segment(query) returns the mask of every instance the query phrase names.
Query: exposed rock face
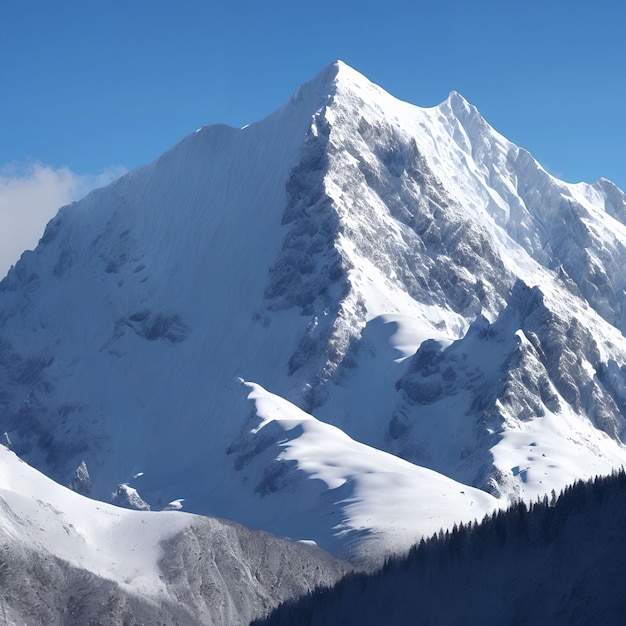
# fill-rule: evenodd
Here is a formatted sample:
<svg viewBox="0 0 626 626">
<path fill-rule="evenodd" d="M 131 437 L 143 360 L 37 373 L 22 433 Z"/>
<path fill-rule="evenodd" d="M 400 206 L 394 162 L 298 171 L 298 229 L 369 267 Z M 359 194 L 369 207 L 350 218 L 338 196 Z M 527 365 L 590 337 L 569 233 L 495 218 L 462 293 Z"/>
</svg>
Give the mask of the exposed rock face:
<svg viewBox="0 0 626 626">
<path fill-rule="evenodd" d="M 74 491 L 85 496 L 89 496 L 92 488 L 92 482 L 85 462 L 81 461 L 80 465 L 76 469 L 69 487 Z"/>
<path fill-rule="evenodd" d="M 615 365 L 609 366 L 603 363 L 599 347 L 591 332 L 576 318 L 561 317 L 547 307 L 541 290 L 518 281 L 514 287 L 507 305 L 493 323 L 480 315 L 463 338 L 446 347 L 435 341 L 424 342 L 411 360 L 406 374 L 397 381 L 397 388 L 403 392 L 405 401 L 390 420 L 388 437 L 398 453 L 419 463 L 437 466 L 443 459 L 426 458 L 424 438 L 420 421 L 425 414 L 443 412 L 437 408 L 453 400 L 471 437 L 459 439 L 457 472 L 462 475 L 471 468 L 475 473 L 471 483 L 499 495 L 504 477 L 497 467 L 493 467 L 491 454 L 484 454 L 493 447 L 507 430 L 520 428 L 521 424 L 535 425 L 549 414 L 571 413 L 582 423 L 591 418 L 595 426 L 617 441 L 622 441 L 626 430 L 626 421 L 618 406 L 623 404 L 623 388 L 611 386 L 608 368 L 615 372 Z M 459 420 L 455 420 L 454 428 L 459 428 Z"/>
<path fill-rule="evenodd" d="M 136 490 L 127 484 L 120 484 L 115 491 L 111 495 L 110 502 L 117 506 L 142 511 L 150 511 L 150 505 L 144 501 Z"/>
<path fill-rule="evenodd" d="M 186 531 L 175 536 L 164 545 L 164 553 L 160 566 L 171 596 L 193 614 L 198 624 L 248 624 L 256 615 L 264 615 L 284 600 L 301 596 L 320 586 L 330 586 L 349 570 L 349 566 L 314 547 L 279 540 L 266 533 L 251 531 L 237 525 L 216 520 L 206 519 L 197 522 Z"/>
</svg>

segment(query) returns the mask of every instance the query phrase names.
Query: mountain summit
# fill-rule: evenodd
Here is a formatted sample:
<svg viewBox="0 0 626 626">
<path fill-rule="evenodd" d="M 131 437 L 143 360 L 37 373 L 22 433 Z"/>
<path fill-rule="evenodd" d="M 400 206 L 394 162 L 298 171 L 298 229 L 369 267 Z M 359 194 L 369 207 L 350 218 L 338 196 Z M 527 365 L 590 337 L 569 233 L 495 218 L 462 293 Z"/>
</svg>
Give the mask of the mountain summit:
<svg viewBox="0 0 626 626">
<path fill-rule="evenodd" d="M 458 520 L 477 518 L 514 498 L 533 498 L 577 479 L 608 472 L 626 461 L 626 305 L 626 196 L 609 181 L 571 185 L 551 177 L 531 156 L 492 129 L 474 107 L 453 91 L 440 106 L 424 109 L 399 101 L 339 61 L 299 88 L 287 104 L 261 121 L 239 130 L 222 125 L 202 127 L 150 164 L 58 211 L 35 250 L 24 254 L 0 285 L 0 422 L 15 453 L 66 486 L 87 473 L 79 488 L 102 501 L 117 493 L 128 504 L 160 509 L 172 502 L 190 512 L 214 514 L 295 539 L 312 540 L 335 553 L 359 560 L 376 559 Z"/>
</svg>

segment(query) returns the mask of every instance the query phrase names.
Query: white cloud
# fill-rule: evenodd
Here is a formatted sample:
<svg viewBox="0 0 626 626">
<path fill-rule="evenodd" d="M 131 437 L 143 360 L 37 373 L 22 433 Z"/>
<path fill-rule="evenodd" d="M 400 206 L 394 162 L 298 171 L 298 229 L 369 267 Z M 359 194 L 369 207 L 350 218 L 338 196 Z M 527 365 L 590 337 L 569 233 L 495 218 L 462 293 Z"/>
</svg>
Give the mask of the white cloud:
<svg viewBox="0 0 626 626">
<path fill-rule="evenodd" d="M 55 168 L 35 162 L 24 164 L 9 164 L 0 167 L 0 278 L 4 276 L 12 264 L 16 262 L 23 251 L 35 247 L 44 230 L 46 224 L 56 213 L 60 207 L 84 196 L 90 190 L 107 184 L 124 173 L 126 169 L 121 166 L 110 167 L 97 174 L 76 174 L 67 167 Z"/>
</svg>

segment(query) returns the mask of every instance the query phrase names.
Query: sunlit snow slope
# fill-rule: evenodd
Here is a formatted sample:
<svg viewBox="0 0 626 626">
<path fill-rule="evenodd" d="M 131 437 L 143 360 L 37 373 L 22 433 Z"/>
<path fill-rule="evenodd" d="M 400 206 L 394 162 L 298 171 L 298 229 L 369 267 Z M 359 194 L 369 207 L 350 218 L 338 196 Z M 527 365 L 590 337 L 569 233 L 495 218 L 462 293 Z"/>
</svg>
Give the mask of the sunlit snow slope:
<svg viewBox="0 0 626 626">
<path fill-rule="evenodd" d="M 439 106 L 425 110 L 397 100 L 340 61 L 328 67 L 268 118 L 240 130 L 216 125 L 199 129 L 157 160 L 58 212 L 35 251 L 25 253 L 0 286 L 0 425 L 17 454 L 63 484 L 69 484 L 83 460 L 94 483 L 90 495 L 107 501 L 120 483 L 129 483 L 153 509 L 179 499 L 186 511 L 216 514 L 297 539 L 311 539 L 337 553 L 365 559 L 400 548 L 437 527 L 476 517 L 511 498 L 536 496 L 578 478 L 608 471 L 625 461 L 626 352 L 624 299 L 626 256 L 626 197 L 610 181 L 572 185 L 553 179 L 524 151 L 501 136 L 456 92 Z"/>
<path fill-rule="evenodd" d="M 248 624 L 252 618 L 264 615 L 282 600 L 297 597 L 320 584 L 329 585 L 346 571 L 346 566 L 321 551 L 279 540 L 265 533 L 250 531 L 231 522 L 170 511 L 156 512 L 131 511 L 86 498 L 56 484 L 0 445 L 0 613 L 4 623 L 18 626 L 47 623 L 82 624 L 101 623 L 112 624 L 144 623 L 157 624 Z"/>
</svg>

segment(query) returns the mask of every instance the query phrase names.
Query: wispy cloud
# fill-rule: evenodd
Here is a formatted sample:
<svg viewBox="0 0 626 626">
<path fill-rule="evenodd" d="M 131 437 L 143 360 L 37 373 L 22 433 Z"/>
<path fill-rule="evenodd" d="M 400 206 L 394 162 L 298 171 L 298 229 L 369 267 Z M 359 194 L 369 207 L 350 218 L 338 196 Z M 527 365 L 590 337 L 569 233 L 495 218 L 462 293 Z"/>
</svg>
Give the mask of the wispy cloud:
<svg viewBox="0 0 626 626">
<path fill-rule="evenodd" d="M 123 166 L 110 167 L 97 174 L 76 174 L 67 167 L 55 168 L 36 162 L 14 163 L 0 166 L 0 278 L 4 276 L 12 264 L 16 262 L 23 251 L 34 247 L 43 233 L 45 226 L 61 206 L 78 199 L 94 188 L 104 186 L 127 171 Z"/>
</svg>

